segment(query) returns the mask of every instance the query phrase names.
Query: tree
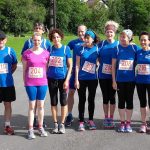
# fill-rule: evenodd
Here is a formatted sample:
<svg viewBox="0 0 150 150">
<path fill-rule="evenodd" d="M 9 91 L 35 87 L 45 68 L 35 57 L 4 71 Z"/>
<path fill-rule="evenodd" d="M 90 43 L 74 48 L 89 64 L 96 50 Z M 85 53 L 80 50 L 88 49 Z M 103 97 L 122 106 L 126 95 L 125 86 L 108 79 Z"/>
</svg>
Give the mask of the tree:
<svg viewBox="0 0 150 150">
<path fill-rule="evenodd" d="M 13 32 L 16 35 L 18 35 L 22 33 L 22 32 L 31 31 L 32 29 L 33 24 L 35 21 L 39 21 L 43 22 L 45 17 L 46 12 L 44 7 L 40 5 L 38 6 L 35 4 L 33 0 L 3 0 L 3 3 L 1 4 L 0 11 L 0 28 L 5 31 L 9 32 Z"/>
<path fill-rule="evenodd" d="M 144 30 L 147 30 L 148 28 L 148 26 L 150 22 L 150 18 L 149 14 L 150 10 L 149 9 L 148 11 L 149 7 L 145 5 L 145 2 L 147 1 L 139 0 L 134 0 L 130 1 L 130 4 L 128 0 L 124 0 L 124 4 L 125 14 L 124 18 L 121 19 L 124 20 L 124 25 L 123 23 L 124 28 L 129 28 L 133 30 L 135 32 L 133 33 L 138 33 Z M 148 7 L 147 9 L 145 8 Z M 148 1 L 147 2 L 148 4 Z M 150 3 L 149 4 L 150 6 Z"/>
<path fill-rule="evenodd" d="M 89 21 L 88 19 L 88 26 L 92 29 L 98 33 L 103 33 L 104 29 L 104 25 L 108 19 L 108 8 L 104 3 L 100 3 L 99 0 L 96 1 L 90 6 L 89 7 L 91 11 L 91 13 L 88 17 Z"/>
</svg>

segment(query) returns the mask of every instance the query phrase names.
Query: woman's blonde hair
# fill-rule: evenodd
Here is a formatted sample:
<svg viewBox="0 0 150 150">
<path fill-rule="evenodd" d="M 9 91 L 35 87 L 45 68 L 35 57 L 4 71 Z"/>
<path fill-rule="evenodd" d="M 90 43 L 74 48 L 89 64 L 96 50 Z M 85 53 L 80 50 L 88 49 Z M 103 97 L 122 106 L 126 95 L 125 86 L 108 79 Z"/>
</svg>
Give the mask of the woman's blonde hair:
<svg viewBox="0 0 150 150">
<path fill-rule="evenodd" d="M 112 27 L 112 28 L 116 33 L 117 29 L 118 31 L 119 25 L 117 22 L 110 20 L 106 22 L 105 25 L 104 31 L 107 31 L 108 27 Z"/>
</svg>

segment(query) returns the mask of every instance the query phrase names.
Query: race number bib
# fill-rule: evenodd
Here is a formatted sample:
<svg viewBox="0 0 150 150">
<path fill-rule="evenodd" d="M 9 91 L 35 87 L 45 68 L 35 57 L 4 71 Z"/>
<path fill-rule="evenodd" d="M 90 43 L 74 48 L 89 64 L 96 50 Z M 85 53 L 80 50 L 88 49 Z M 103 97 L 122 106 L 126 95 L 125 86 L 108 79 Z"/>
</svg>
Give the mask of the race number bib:
<svg viewBox="0 0 150 150">
<path fill-rule="evenodd" d="M 8 73 L 8 63 L 0 63 L 0 74 L 4 74 Z"/>
<path fill-rule="evenodd" d="M 59 67 L 63 67 L 63 57 L 51 56 L 50 55 L 49 66 Z"/>
<path fill-rule="evenodd" d="M 37 67 L 29 67 L 29 75 L 28 73 L 29 77 L 30 78 L 43 78 L 43 68 Z"/>
<path fill-rule="evenodd" d="M 82 69 L 83 71 L 94 74 L 95 72 L 96 65 L 93 63 L 91 63 L 87 61 L 85 61 L 83 66 Z"/>
<path fill-rule="evenodd" d="M 119 70 L 133 70 L 133 60 L 120 60 L 119 65 Z"/>
<path fill-rule="evenodd" d="M 107 74 L 112 74 L 112 65 L 108 64 L 103 64 L 102 71 L 102 73 Z"/>
<path fill-rule="evenodd" d="M 142 75 L 150 75 L 150 64 L 138 64 L 137 68 L 138 70 L 137 74 Z"/>
</svg>

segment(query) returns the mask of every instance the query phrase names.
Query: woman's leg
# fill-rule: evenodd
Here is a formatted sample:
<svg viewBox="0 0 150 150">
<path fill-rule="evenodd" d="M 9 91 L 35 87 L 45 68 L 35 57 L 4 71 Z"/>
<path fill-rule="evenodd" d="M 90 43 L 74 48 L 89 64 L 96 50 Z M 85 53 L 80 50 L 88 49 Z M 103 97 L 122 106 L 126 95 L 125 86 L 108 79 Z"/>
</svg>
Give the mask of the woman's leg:
<svg viewBox="0 0 150 150">
<path fill-rule="evenodd" d="M 118 92 L 118 108 L 120 119 L 121 122 L 125 122 L 125 103 L 124 88 L 124 83 L 122 83 L 118 82 L 117 85 L 118 89 L 117 94 Z"/>
<path fill-rule="evenodd" d="M 141 121 L 144 123 L 146 123 L 146 108 L 147 104 L 146 95 L 146 84 L 144 87 L 144 84 L 138 84 L 136 85 L 138 96 L 140 103 L 141 118 Z"/>
<path fill-rule="evenodd" d="M 28 114 L 28 118 L 29 130 L 32 129 L 33 129 L 34 113 L 35 105 L 36 100 L 31 100 L 33 101 L 29 101 L 29 107 Z"/>
<path fill-rule="evenodd" d="M 65 80 L 59 80 L 58 83 L 59 90 L 60 94 L 60 98 L 61 110 L 61 123 L 64 124 L 66 116 L 67 116 L 68 109 L 67 100 L 67 92 L 64 88 L 63 90 L 63 85 Z"/>
<path fill-rule="evenodd" d="M 58 81 L 54 79 L 48 79 L 48 84 L 50 96 L 51 102 L 51 110 L 54 123 L 57 123 L 57 110 L 58 96 Z"/>
<path fill-rule="evenodd" d="M 88 93 L 89 91 L 88 96 L 88 106 L 89 116 L 89 120 L 93 120 L 94 111 L 95 107 L 95 96 L 98 83 L 98 80 L 89 80 L 88 82 L 87 80 L 88 86 Z"/>
<path fill-rule="evenodd" d="M 79 120 L 80 122 L 84 122 L 84 115 L 85 109 L 86 95 L 86 88 L 87 86 L 86 81 L 82 80 L 79 81 L 80 85 L 80 88 L 78 90 L 79 102 L 78 106 L 79 114 Z"/>
<path fill-rule="evenodd" d="M 133 111 L 133 98 L 135 86 L 135 83 L 133 82 L 128 82 L 130 83 L 126 83 L 126 89 L 125 87 L 126 91 L 126 106 L 127 104 L 126 109 L 126 118 L 127 122 L 129 122 L 130 124 L 131 120 L 131 119 Z"/>
</svg>

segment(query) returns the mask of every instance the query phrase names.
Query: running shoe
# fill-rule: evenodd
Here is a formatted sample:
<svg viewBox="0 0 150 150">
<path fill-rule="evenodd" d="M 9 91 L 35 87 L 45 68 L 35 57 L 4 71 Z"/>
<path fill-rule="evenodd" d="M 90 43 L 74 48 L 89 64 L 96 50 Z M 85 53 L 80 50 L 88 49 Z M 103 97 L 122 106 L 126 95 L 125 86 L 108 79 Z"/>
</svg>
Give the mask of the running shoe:
<svg viewBox="0 0 150 150">
<path fill-rule="evenodd" d="M 147 126 L 144 124 L 142 124 L 139 130 L 140 133 L 146 133 Z"/>
<path fill-rule="evenodd" d="M 130 133 L 132 132 L 132 129 L 130 124 L 126 124 L 125 128 L 125 132 Z"/>
<path fill-rule="evenodd" d="M 110 128 L 114 128 L 115 124 L 114 125 L 114 120 L 111 118 L 109 118 L 108 123 L 108 127 Z"/>
<path fill-rule="evenodd" d="M 34 130 L 32 129 L 28 131 L 28 139 L 31 140 L 36 138 L 35 133 L 34 135 Z"/>
<path fill-rule="evenodd" d="M 71 126 L 73 121 L 74 121 L 73 117 L 71 113 L 69 113 L 66 119 L 65 124 L 66 127 L 70 127 Z"/>
<path fill-rule="evenodd" d="M 47 137 L 48 135 L 44 128 L 42 127 L 43 128 L 39 128 L 38 131 L 41 137 Z"/>
<path fill-rule="evenodd" d="M 60 124 L 59 127 L 59 132 L 57 133 L 61 134 L 64 134 L 65 132 L 65 128 L 64 124 Z"/>
<path fill-rule="evenodd" d="M 109 118 L 105 118 L 103 121 L 103 126 L 106 128 L 110 127 L 109 126 Z"/>
<path fill-rule="evenodd" d="M 88 122 L 88 126 L 90 130 L 96 130 L 96 126 L 93 120 L 89 120 Z"/>
<path fill-rule="evenodd" d="M 57 134 L 59 130 L 58 129 L 58 123 L 54 123 L 54 127 L 51 133 L 53 134 Z"/>
<path fill-rule="evenodd" d="M 4 129 L 4 133 L 8 135 L 14 135 L 15 133 L 14 134 L 14 129 L 12 127 L 8 126 L 7 125 Z"/>
<path fill-rule="evenodd" d="M 121 122 L 119 129 L 118 127 L 118 132 L 125 132 L 125 124 L 122 124 Z"/>
<path fill-rule="evenodd" d="M 85 129 L 84 122 L 79 122 L 78 132 L 79 131 L 85 131 Z"/>
</svg>

